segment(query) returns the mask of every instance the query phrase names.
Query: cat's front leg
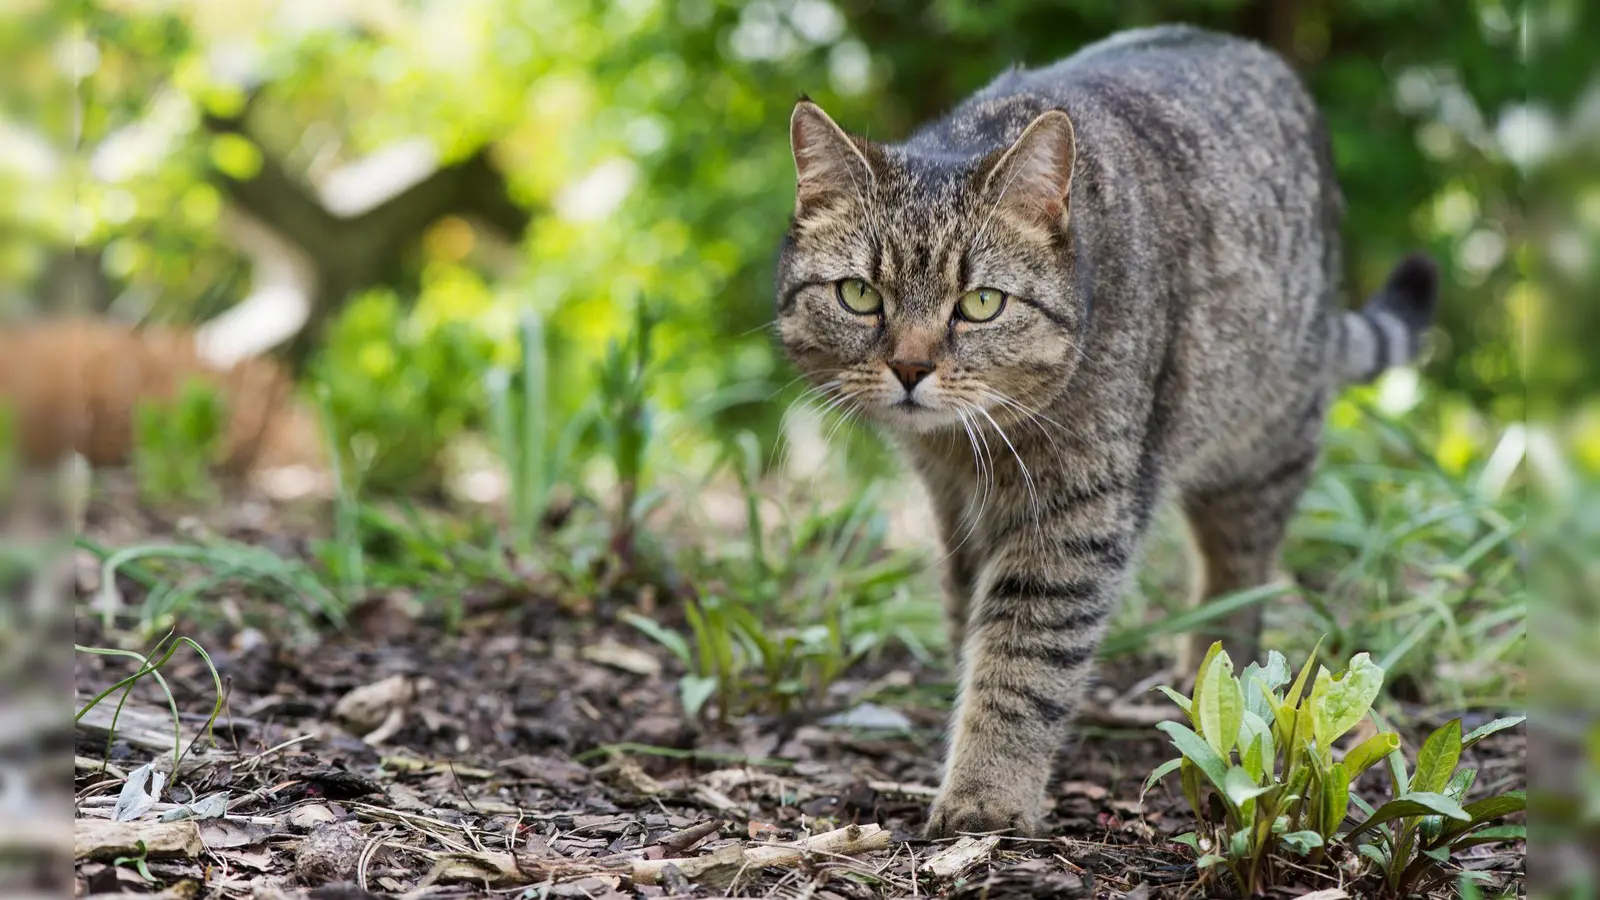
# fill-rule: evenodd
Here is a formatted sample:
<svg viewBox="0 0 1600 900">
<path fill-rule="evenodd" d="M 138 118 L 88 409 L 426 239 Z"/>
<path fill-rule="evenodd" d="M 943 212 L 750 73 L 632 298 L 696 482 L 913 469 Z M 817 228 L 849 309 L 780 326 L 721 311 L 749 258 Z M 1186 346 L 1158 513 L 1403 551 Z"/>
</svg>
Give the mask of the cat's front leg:
<svg viewBox="0 0 1600 900">
<path fill-rule="evenodd" d="M 964 650 L 960 697 L 953 722 L 943 784 L 933 806 L 927 831 L 930 837 L 1008 829 L 1013 834 L 1036 834 L 1045 809 L 1045 794 L 1056 750 L 1080 701 L 1096 650 L 1138 539 L 1126 526 L 1065 514 L 1062 521 L 1023 525 L 994 545 L 994 552 L 978 581 Z"/>
</svg>

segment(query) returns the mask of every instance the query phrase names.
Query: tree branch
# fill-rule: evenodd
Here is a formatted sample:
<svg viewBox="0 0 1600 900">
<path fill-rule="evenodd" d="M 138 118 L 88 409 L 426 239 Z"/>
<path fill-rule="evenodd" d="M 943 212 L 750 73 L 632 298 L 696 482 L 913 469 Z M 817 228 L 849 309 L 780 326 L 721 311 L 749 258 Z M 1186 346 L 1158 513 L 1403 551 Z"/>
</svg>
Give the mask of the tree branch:
<svg viewBox="0 0 1600 900">
<path fill-rule="evenodd" d="M 315 287 L 308 319 L 291 346 L 291 356 L 300 363 L 330 317 L 352 292 L 399 279 L 401 259 L 432 222 L 453 213 L 477 219 L 513 241 L 521 238 L 533 216 L 510 197 L 504 179 L 490 161 L 488 147 L 460 162 L 436 168 L 432 173 L 372 207 L 352 216 L 341 216 L 327 209 L 310 187 L 273 158 L 263 158 L 259 171 L 245 180 L 219 172 L 214 176 L 238 209 L 303 251 L 315 270 Z M 247 110 L 234 117 L 205 114 L 202 125 L 212 133 L 250 137 L 246 122 Z"/>
</svg>

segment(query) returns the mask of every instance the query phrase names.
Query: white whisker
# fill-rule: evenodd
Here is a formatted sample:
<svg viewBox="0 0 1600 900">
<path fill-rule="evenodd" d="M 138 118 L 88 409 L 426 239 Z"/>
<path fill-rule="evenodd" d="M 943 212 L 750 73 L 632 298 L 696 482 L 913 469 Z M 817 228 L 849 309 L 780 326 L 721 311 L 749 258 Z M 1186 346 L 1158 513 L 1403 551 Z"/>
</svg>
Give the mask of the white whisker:
<svg viewBox="0 0 1600 900">
<path fill-rule="evenodd" d="M 981 405 L 973 405 L 976 410 L 986 418 L 1009 448 L 1021 471 L 1029 493 L 1036 526 L 1039 522 L 1040 509 L 1036 487 L 1031 473 L 1021 455 L 1017 450 L 1002 427 Z"/>
</svg>

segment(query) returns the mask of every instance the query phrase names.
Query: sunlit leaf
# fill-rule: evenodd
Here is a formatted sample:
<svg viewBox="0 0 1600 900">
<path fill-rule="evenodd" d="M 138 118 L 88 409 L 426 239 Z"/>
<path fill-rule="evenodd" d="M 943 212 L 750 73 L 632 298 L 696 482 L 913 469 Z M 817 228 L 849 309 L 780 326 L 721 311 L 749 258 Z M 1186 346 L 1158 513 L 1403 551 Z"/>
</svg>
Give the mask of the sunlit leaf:
<svg viewBox="0 0 1600 900">
<path fill-rule="evenodd" d="M 1349 667 L 1337 676 L 1331 675 L 1325 668 L 1320 670 L 1312 689 L 1311 701 L 1313 732 L 1319 747 L 1325 750 L 1365 716 L 1382 688 L 1384 673 L 1370 658 L 1367 653 L 1359 653 L 1351 659 Z"/>
<path fill-rule="evenodd" d="M 1352 781 L 1363 772 L 1400 747 L 1400 737 L 1392 732 L 1384 732 L 1372 736 L 1352 750 L 1345 756 L 1343 764 L 1349 774 Z"/>
<path fill-rule="evenodd" d="M 1219 756 L 1225 758 L 1237 743 L 1244 704 L 1242 692 L 1237 680 L 1233 676 L 1233 664 L 1225 651 L 1214 656 L 1206 667 L 1196 688 L 1196 710 L 1200 724 L 1200 734 Z"/>
</svg>

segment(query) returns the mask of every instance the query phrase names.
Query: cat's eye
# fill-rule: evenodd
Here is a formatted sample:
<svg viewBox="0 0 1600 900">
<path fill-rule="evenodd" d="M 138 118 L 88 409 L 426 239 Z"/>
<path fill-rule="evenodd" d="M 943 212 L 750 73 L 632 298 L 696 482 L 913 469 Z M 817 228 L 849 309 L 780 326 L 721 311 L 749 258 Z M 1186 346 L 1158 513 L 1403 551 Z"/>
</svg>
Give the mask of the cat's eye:
<svg viewBox="0 0 1600 900">
<path fill-rule="evenodd" d="M 882 299 L 880 294 L 863 280 L 852 278 L 838 281 L 835 285 L 835 293 L 840 303 L 846 310 L 859 315 L 871 315 L 879 313 L 882 309 Z"/>
<path fill-rule="evenodd" d="M 961 297 L 956 307 L 957 316 L 966 321 L 977 323 L 992 320 L 1002 312 L 1006 304 L 1007 296 L 1004 292 L 991 288 L 979 288 L 968 292 Z"/>
</svg>

